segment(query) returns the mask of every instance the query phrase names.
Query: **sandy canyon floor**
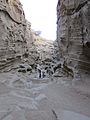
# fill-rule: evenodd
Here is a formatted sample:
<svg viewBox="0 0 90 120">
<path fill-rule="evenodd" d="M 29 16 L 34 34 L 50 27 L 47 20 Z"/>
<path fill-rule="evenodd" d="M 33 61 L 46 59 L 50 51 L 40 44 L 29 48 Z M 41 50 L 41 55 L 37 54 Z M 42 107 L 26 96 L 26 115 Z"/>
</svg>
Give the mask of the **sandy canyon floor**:
<svg viewBox="0 0 90 120">
<path fill-rule="evenodd" d="M 33 76 L 31 76 L 27 73 L 22 73 L 24 74 L 19 73 L 14 70 L 14 71 L 4 73 L 0 73 L 0 120 L 90 120 L 90 93 L 89 82 L 78 81 L 77 83 L 73 83 L 68 79 L 68 80 L 64 78 L 57 78 L 53 79 L 53 82 L 51 79 L 47 78 L 42 79 L 34 78 L 34 74 Z"/>
</svg>

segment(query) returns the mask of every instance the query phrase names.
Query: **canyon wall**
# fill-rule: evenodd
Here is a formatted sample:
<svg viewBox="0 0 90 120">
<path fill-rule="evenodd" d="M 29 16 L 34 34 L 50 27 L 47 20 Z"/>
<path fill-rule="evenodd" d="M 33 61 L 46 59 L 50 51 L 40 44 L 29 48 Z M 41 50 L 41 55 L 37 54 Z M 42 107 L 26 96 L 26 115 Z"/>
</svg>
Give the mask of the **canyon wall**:
<svg viewBox="0 0 90 120">
<path fill-rule="evenodd" d="M 71 74 L 72 74 L 73 77 L 77 77 L 77 73 L 78 74 L 82 76 L 84 74 L 90 74 L 90 1 L 88 0 L 58 0 L 57 11 L 57 40 L 59 48 L 60 58 L 63 63 L 62 63 L 65 70 Z"/>
<path fill-rule="evenodd" d="M 33 39 L 31 31 L 31 24 L 27 21 L 26 21 L 23 9 L 21 4 L 19 0 L 0 0 L 0 69 L 2 69 L 17 60 L 23 61 L 28 59 L 29 63 L 34 64 L 34 63 L 37 58 L 37 56 L 33 55 L 32 51 L 36 52 L 35 46 L 33 44 Z"/>
</svg>

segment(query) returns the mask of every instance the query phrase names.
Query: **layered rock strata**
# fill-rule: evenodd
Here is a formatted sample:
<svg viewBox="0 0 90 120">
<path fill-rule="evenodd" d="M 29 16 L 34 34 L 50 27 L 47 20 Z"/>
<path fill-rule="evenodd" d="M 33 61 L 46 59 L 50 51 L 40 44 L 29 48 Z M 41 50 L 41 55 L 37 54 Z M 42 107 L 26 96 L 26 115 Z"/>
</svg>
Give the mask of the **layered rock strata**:
<svg viewBox="0 0 90 120">
<path fill-rule="evenodd" d="M 19 0 L 0 0 L 0 69 L 2 69 L 2 68 L 7 66 L 14 62 L 14 61 L 22 59 L 20 60 L 24 61 L 24 58 L 28 58 L 28 57 L 30 58 L 28 59 L 31 64 L 33 64 L 36 59 L 34 56 L 34 55 L 30 55 L 32 54 L 32 50 L 33 48 L 36 53 L 35 49 L 36 50 L 34 46 L 34 48 L 32 47 L 33 43 L 33 41 L 31 31 L 31 25 L 30 23 L 26 21 L 23 9 L 21 4 Z M 29 56 L 33 56 L 34 57 L 31 57 Z"/>
<path fill-rule="evenodd" d="M 64 64 L 64 68 L 75 76 L 75 71 L 78 71 L 79 73 L 79 74 L 84 72 L 85 73 L 90 73 L 90 1 L 88 0 L 58 0 L 57 11 L 57 40 L 59 48 L 60 53 L 60 57 L 61 57 Z M 71 69 L 68 69 L 69 68 Z"/>
</svg>

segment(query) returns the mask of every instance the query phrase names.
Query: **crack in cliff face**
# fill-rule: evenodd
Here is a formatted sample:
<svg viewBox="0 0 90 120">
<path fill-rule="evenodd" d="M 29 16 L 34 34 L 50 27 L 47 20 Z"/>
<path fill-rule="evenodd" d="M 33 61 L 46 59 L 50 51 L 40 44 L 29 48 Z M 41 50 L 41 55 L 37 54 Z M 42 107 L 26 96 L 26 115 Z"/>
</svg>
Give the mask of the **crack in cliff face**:
<svg viewBox="0 0 90 120">
<path fill-rule="evenodd" d="M 68 8 L 70 7 L 65 6 L 67 16 L 68 15 L 72 15 L 80 11 L 89 1 L 90 0 L 85 1 L 84 2 L 79 4 L 78 6 L 76 5 L 75 4 L 73 8 Z M 58 1 L 58 6 L 60 6 L 60 1 Z"/>
<path fill-rule="evenodd" d="M 67 15 L 72 15 L 80 11 L 88 2 L 89 1 L 86 1 L 80 4 L 76 7 L 71 9 L 67 9 Z"/>
<path fill-rule="evenodd" d="M 88 2 L 88 0 L 84 2 L 83 3 L 78 5 L 78 6 L 75 10 L 75 12 L 79 12 L 77 11 L 81 10 L 81 8 L 85 6 Z"/>
<path fill-rule="evenodd" d="M 53 115 L 55 116 L 55 120 L 58 120 L 58 117 L 55 111 L 53 109 L 52 111 Z"/>
</svg>

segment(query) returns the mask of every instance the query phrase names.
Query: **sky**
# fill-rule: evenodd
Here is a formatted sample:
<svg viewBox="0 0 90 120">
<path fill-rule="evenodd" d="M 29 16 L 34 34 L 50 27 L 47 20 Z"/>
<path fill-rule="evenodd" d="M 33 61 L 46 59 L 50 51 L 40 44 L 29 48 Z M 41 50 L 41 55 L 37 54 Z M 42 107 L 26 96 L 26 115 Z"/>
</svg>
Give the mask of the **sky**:
<svg viewBox="0 0 90 120">
<path fill-rule="evenodd" d="M 26 18 L 27 20 L 31 22 L 31 28 L 35 30 L 36 31 L 40 31 L 42 32 L 41 36 L 47 39 L 51 40 L 55 40 L 56 38 L 56 17 L 57 19 L 56 15 L 56 11 L 57 1 L 59 0 L 26 0 L 28 1 L 24 0 L 20 0 L 23 6 L 25 12 Z"/>
</svg>

